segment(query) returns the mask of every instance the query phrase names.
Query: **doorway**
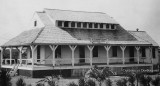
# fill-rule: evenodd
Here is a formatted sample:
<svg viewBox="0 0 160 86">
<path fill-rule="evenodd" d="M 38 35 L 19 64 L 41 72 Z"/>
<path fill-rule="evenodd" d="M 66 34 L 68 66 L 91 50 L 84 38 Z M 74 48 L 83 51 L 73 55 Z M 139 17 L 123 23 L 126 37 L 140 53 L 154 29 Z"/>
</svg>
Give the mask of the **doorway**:
<svg viewBox="0 0 160 86">
<path fill-rule="evenodd" d="M 130 59 L 129 60 L 130 62 L 134 62 L 134 46 L 130 46 L 129 49 L 129 53 Z"/>
<path fill-rule="evenodd" d="M 79 46 L 79 59 L 80 57 L 79 62 L 81 63 L 85 63 L 85 47 L 83 46 Z"/>
</svg>

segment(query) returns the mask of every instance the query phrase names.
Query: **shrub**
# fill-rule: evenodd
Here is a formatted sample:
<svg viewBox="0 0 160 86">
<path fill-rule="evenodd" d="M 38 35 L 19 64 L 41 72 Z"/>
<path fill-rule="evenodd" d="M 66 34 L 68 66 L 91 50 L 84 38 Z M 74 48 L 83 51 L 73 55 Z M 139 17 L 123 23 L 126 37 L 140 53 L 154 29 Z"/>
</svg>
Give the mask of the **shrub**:
<svg viewBox="0 0 160 86">
<path fill-rule="evenodd" d="M 21 77 L 17 80 L 16 85 L 17 86 L 26 86 L 26 84 L 23 78 Z"/>
<path fill-rule="evenodd" d="M 75 82 L 71 82 L 67 85 L 70 86 L 78 86 Z"/>
<path fill-rule="evenodd" d="M 106 85 L 107 86 L 112 86 L 112 81 L 110 79 L 106 79 L 105 83 Z"/>
<path fill-rule="evenodd" d="M 79 86 L 85 86 L 85 79 L 84 78 L 80 78 L 78 81 Z"/>
<path fill-rule="evenodd" d="M 39 83 L 35 86 L 46 86 L 42 83 Z"/>
<path fill-rule="evenodd" d="M 152 85 L 156 86 L 160 86 L 160 77 L 156 77 L 155 79 L 151 81 Z"/>
<path fill-rule="evenodd" d="M 119 80 L 117 80 L 117 83 L 116 81 L 117 86 L 127 86 L 127 79 L 123 78 Z"/>
<path fill-rule="evenodd" d="M 1 77 L 0 75 L 1 81 L 0 79 L 1 83 L 0 84 L 3 86 L 12 86 L 11 79 L 11 78 L 7 73 L 7 71 L 3 70 L 1 72 Z"/>
<path fill-rule="evenodd" d="M 94 82 L 92 79 L 88 79 L 85 84 L 84 86 L 96 86 L 95 80 Z"/>
<path fill-rule="evenodd" d="M 142 75 L 140 78 L 140 83 L 144 85 L 142 86 L 150 86 L 150 82 L 152 81 L 152 78 L 148 76 Z"/>
</svg>

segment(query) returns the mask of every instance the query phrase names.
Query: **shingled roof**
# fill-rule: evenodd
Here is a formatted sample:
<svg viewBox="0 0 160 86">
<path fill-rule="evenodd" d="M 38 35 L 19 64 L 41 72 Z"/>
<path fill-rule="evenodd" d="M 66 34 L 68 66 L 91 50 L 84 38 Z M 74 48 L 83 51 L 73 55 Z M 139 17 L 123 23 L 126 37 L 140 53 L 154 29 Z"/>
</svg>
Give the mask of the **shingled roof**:
<svg viewBox="0 0 160 86">
<path fill-rule="evenodd" d="M 98 15 L 102 17 L 107 14 L 102 13 L 84 12 L 82 12 L 75 13 L 75 11 L 62 11 L 61 13 L 61 10 L 52 10 L 46 9 L 45 12 L 37 12 L 38 15 L 42 22 L 44 23 L 45 27 L 40 28 L 36 28 L 28 31 L 23 32 L 19 35 L 10 40 L 2 46 L 18 46 L 35 44 L 39 44 L 43 45 L 50 44 L 80 44 L 78 45 L 85 44 L 116 44 L 135 45 L 152 45 L 157 46 L 158 44 L 150 37 L 149 39 L 149 35 L 146 34 L 148 33 L 142 32 L 143 33 L 131 31 L 127 31 L 122 27 L 119 25 L 117 25 L 117 29 L 115 30 L 111 30 L 93 29 L 88 29 L 64 28 L 60 28 L 54 25 L 52 20 L 51 18 L 56 19 L 54 18 L 61 19 L 65 20 L 70 18 L 72 19 L 70 16 L 78 16 L 77 19 L 84 16 L 92 15 L 97 16 L 97 18 L 91 18 L 94 20 L 90 20 L 94 22 L 97 20 L 99 23 L 101 18 L 98 18 Z M 108 20 L 109 17 L 107 16 L 106 18 L 101 20 L 106 22 L 110 21 L 111 23 L 112 19 Z M 89 17 L 87 20 L 83 19 L 85 21 L 89 21 L 90 19 Z M 66 13 L 72 14 L 70 15 L 66 15 Z M 81 13 L 81 16 L 78 14 Z M 77 18 L 72 17 L 75 19 Z M 53 13 L 55 12 L 56 14 Z"/>
<path fill-rule="evenodd" d="M 79 11 L 64 10 L 54 9 L 45 9 L 44 12 L 45 12 L 54 20 L 58 20 L 73 21 L 88 22 L 104 23 L 109 23 L 118 24 L 116 21 L 105 13 L 99 12 L 93 12 Z"/>
</svg>

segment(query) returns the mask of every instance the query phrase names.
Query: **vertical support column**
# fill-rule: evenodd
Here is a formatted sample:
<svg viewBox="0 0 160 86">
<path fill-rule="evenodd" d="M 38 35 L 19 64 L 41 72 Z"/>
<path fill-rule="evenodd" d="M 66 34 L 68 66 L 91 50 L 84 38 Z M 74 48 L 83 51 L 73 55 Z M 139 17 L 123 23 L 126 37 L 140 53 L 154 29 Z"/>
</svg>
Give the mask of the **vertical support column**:
<svg viewBox="0 0 160 86">
<path fill-rule="evenodd" d="M 21 62 L 19 63 L 21 67 L 22 63 L 22 51 L 23 47 L 22 46 L 18 48 L 19 50 L 19 58 L 20 60 L 19 61 Z"/>
<path fill-rule="evenodd" d="M 54 67 L 55 65 L 55 50 L 57 49 L 58 45 L 49 45 L 50 49 L 51 48 L 53 56 L 53 58 L 52 63 Z"/>
<path fill-rule="evenodd" d="M 93 45 L 89 45 L 87 46 L 90 52 L 90 66 L 92 66 L 92 60 L 93 56 L 92 51 L 94 47 Z"/>
<path fill-rule="evenodd" d="M 1 60 L 0 61 L 1 63 L 0 68 L 2 66 L 3 62 L 3 48 L 1 46 Z"/>
<path fill-rule="evenodd" d="M 137 61 L 138 65 L 140 60 L 139 57 L 139 53 L 140 47 L 138 46 L 135 47 L 137 51 L 137 59 L 138 63 Z"/>
<path fill-rule="evenodd" d="M 111 24 L 107 24 L 109 25 L 109 29 L 111 29 Z"/>
<path fill-rule="evenodd" d="M 75 28 L 77 28 L 77 22 L 75 22 Z"/>
<path fill-rule="evenodd" d="M 32 69 L 34 66 L 34 52 L 37 47 L 37 45 L 31 45 L 30 48 L 31 46 L 32 58 Z"/>
<path fill-rule="evenodd" d="M 150 56 L 149 56 L 151 60 L 151 63 L 153 63 L 153 59 L 152 52 L 152 47 L 150 46 L 149 48 L 150 52 Z"/>
<path fill-rule="evenodd" d="M 109 60 L 110 62 L 109 57 L 109 50 L 111 46 L 104 46 L 104 47 L 106 51 L 107 63 L 108 66 L 109 64 Z"/>
<path fill-rule="evenodd" d="M 123 64 L 125 64 L 125 58 L 124 53 L 126 46 L 120 46 L 121 50 L 122 50 L 122 54 Z"/>
<path fill-rule="evenodd" d="M 87 28 L 89 28 L 89 23 L 87 23 Z"/>
<path fill-rule="evenodd" d="M 12 48 L 13 47 L 9 48 L 10 54 L 10 65 L 12 65 Z"/>
<path fill-rule="evenodd" d="M 70 48 L 72 52 L 72 66 L 74 66 L 74 52 L 77 46 L 75 45 L 69 45 Z"/>
</svg>

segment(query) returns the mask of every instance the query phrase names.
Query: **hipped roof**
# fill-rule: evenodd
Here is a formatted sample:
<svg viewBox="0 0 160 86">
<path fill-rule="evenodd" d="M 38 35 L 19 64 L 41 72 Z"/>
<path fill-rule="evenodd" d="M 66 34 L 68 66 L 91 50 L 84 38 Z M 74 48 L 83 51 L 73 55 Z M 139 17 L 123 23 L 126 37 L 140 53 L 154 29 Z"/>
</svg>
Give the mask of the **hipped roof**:
<svg viewBox="0 0 160 86">
<path fill-rule="evenodd" d="M 82 21 L 80 20 L 87 21 L 100 22 L 100 20 L 107 22 L 110 21 L 111 24 L 112 19 L 109 18 L 108 15 L 104 14 L 105 13 L 84 12 L 66 11 L 45 9 L 45 11 L 43 12 L 37 12 L 37 14 L 42 22 L 44 23 L 45 27 L 32 29 L 32 30 L 22 32 L 21 34 L 15 37 L 4 44 L 3 46 L 18 46 L 35 44 L 39 44 L 43 45 L 50 44 L 60 44 L 58 45 L 65 44 L 76 44 L 80 45 L 85 44 L 104 44 L 122 45 L 120 44 L 127 45 L 151 45 L 158 46 L 158 44 L 144 31 L 137 31 L 139 32 L 131 31 L 127 31 L 122 27 L 119 25 L 117 25 L 117 29 L 115 30 L 110 30 L 94 29 L 90 29 L 70 28 L 60 28 L 54 25 L 54 23 L 52 20 L 61 19 L 65 20 L 70 19 L 75 21 Z M 87 16 L 90 17 L 87 15 L 92 15 L 97 16 L 97 17 L 90 19 L 91 18 L 84 19 L 80 19 Z M 105 16 L 103 20 L 99 17 L 102 17 Z M 77 19 L 78 20 L 75 20 L 76 18 L 73 16 L 77 16 Z M 66 14 L 70 13 L 69 14 L 69 15 Z M 79 15 L 80 13 L 81 15 L 81 16 Z"/>
</svg>

